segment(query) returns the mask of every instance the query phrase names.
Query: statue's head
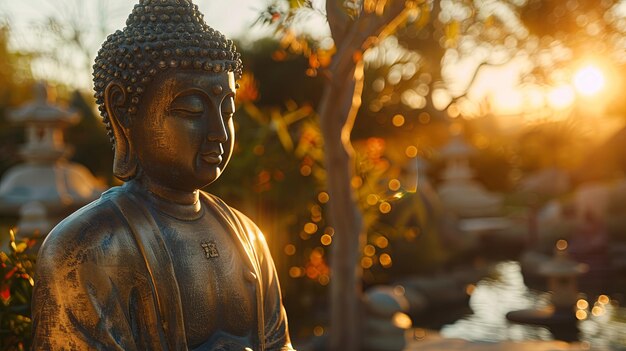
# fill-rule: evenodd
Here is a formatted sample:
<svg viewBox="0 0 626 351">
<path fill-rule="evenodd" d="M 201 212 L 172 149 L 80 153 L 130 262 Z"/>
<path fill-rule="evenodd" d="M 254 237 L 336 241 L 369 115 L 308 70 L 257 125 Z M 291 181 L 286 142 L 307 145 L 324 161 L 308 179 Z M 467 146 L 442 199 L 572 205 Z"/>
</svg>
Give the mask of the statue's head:
<svg viewBox="0 0 626 351">
<path fill-rule="evenodd" d="M 242 67 L 240 57 L 231 41 L 205 24 L 202 15 L 190 0 L 142 0 L 134 8 L 123 30 L 110 35 L 100 49 L 94 65 L 95 97 L 115 150 L 114 175 L 123 180 L 145 177 L 169 187 L 183 190 L 199 188 L 217 179 L 229 160 L 234 142 L 232 115 L 234 110 L 235 80 L 241 77 Z"/>
</svg>

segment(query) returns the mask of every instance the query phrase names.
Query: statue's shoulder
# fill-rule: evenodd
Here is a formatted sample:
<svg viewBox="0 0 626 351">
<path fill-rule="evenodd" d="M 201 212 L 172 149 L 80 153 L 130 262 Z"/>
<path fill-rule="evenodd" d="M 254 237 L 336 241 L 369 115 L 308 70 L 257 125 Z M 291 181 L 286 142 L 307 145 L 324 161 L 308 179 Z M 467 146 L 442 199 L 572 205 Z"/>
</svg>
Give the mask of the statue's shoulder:
<svg viewBox="0 0 626 351">
<path fill-rule="evenodd" d="M 53 228 L 46 238 L 39 252 L 39 259 L 56 261 L 61 257 L 66 257 L 78 255 L 82 252 L 97 248 L 123 248 L 126 243 L 128 235 L 123 235 L 129 232 L 128 225 L 112 200 L 117 197 L 126 196 L 121 187 L 115 187 L 105 192 L 97 199 L 81 208 L 63 220 Z"/>
<path fill-rule="evenodd" d="M 241 224 L 256 226 L 247 216 L 240 211 L 235 208 L 230 206 L 223 200 L 217 196 L 204 191 L 200 191 L 207 205 L 208 205 L 221 211 L 217 211 L 222 213 L 224 215 L 230 217 L 236 218 L 244 223 Z"/>
<path fill-rule="evenodd" d="M 221 210 L 219 212 L 223 213 L 226 217 L 230 217 L 241 225 L 243 230 L 243 234 L 247 236 L 249 241 L 253 243 L 262 242 L 266 241 L 263 234 L 256 224 L 246 215 L 237 209 L 231 206 L 215 195 L 203 191 L 202 193 L 210 206 L 216 207 Z M 234 222 L 236 230 L 237 225 Z"/>
</svg>

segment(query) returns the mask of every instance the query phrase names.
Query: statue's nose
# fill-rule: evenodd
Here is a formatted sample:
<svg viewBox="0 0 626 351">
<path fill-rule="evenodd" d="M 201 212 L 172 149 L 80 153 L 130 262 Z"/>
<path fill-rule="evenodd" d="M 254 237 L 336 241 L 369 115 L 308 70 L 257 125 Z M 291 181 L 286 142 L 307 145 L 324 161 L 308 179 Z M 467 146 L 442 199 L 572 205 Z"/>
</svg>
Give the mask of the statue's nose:
<svg viewBox="0 0 626 351">
<path fill-rule="evenodd" d="M 209 120 L 210 120 L 207 136 L 208 141 L 224 143 L 227 142 L 229 137 L 228 134 L 225 122 L 221 117 L 220 114 L 210 116 Z"/>
</svg>

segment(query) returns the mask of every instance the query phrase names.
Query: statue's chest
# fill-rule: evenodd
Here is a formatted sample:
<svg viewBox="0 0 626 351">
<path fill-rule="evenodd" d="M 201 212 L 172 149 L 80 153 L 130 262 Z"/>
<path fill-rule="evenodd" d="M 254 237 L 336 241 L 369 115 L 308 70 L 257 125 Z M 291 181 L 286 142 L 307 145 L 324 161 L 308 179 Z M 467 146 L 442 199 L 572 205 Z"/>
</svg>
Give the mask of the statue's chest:
<svg viewBox="0 0 626 351">
<path fill-rule="evenodd" d="M 220 331 L 234 336 L 245 337 L 256 334 L 256 277 L 247 264 L 239 239 L 223 226 L 221 222 L 207 212 L 202 218 L 192 221 L 179 221 L 172 218 L 162 218 L 158 220 L 165 225 L 164 236 L 170 252 L 180 292 L 187 337 L 190 346 L 197 345 L 206 341 L 216 332 Z"/>
</svg>

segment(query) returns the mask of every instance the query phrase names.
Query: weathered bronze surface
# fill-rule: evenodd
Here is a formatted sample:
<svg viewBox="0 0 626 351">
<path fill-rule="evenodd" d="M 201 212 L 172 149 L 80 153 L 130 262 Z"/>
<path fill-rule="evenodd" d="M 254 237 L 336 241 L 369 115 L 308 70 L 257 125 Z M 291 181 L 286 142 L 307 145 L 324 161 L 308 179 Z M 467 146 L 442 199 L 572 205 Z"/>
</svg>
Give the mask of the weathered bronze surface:
<svg viewBox="0 0 626 351">
<path fill-rule="evenodd" d="M 188 0 L 141 0 L 128 19 L 126 28 L 109 36 L 99 52 L 94 68 L 96 97 L 115 149 L 114 172 L 125 184 L 105 192 L 102 197 L 65 219 L 49 234 L 40 251 L 33 302 L 34 350 L 292 350 L 276 272 L 263 235 L 252 221 L 214 196 L 198 190 L 218 179 L 229 160 L 234 143 L 233 113 L 237 79 L 241 74 L 241 62 L 232 42 L 205 24 L 196 6 Z"/>
</svg>

